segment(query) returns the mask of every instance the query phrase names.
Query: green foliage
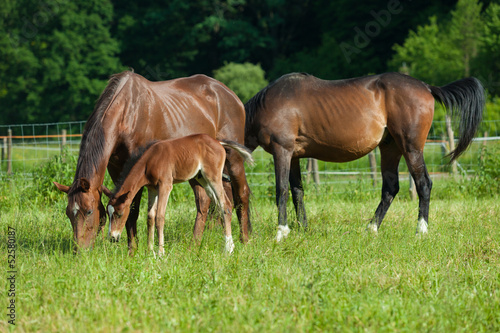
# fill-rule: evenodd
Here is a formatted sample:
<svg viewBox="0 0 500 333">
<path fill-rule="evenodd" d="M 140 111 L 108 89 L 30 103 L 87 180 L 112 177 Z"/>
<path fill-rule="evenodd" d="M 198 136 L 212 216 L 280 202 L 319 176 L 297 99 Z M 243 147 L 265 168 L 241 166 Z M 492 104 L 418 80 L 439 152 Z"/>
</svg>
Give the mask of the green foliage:
<svg viewBox="0 0 500 333">
<path fill-rule="evenodd" d="M 486 10 L 483 16 L 484 30 L 479 38 L 480 42 L 480 48 L 478 56 L 473 62 L 473 66 L 477 71 L 477 75 L 481 80 L 491 95 L 500 96 L 500 5 L 496 3 L 491 3 Z"/>
<path fill-rule="evenodd" d="M 403 44 L 395 44 L 392 49 L 396 52 L 389 63 L 394 70 L 406 63 L 409 68 L 409 74 L 431 84 L 438 85 L 443 85 L 455 80 L 472 75 L 480 79 L 490 94 L 498 95 L 500 84 L 499 70 L 494 69 L 500 69 L 500 59 L 497 52 L 500 48 L 500 6 L 492 2 L 481 15 L 482 4 L 475 0 L 460 0 L 449 16 L 449 20 L 445 20 L 439 23 L 435 15 L 429 19 L 429 24 L 417 27 L 416 31 L 411 31 Z"/>
<path fill-rule="evenodd" d="M 56 201 L 61 197 L 61 193 L 52 182 L 55 181 L 64 185 L 71 185 L 74 179 L 75 169 L 78 157 L 74 154 L 71 154 L 68 149 L 64 149 L 63 153 L 53 156 L 49 161 L 38 166 L 33 172 L 33 189 L 31 192 L 33 201 L 34 200 L 47 203 Z"/>
<path fill-rule="evenodd" d="M 121 68 L 117 57 L 118 43 L 110 34 L 110 25 L 113 15 L 113 7 L 110 0 L 74 1 L 66 1 L 50 0 L 42 2 L 31 0 L 10 1 L 11 6 L 1 11 L 0 30 L 0 55 L 2 62 L 0 66 L 0 103 L 2 107 L 1 123 L 46 122 L 84 119 L 92 111 L 95 101 L 103 89 L 110 74 L 117 71 Z"/>
<path fill-rule="evenodd" d="M 214 78 L 226 84 L 231 90 L 235 92 L 242 102 L 245 103 L 259 91 L 269 83 L 265 78 L 265 74 L 260 65 L 255 65 L 247 62 L 243 64 L 227 63 L 222 67 L 214 71 Z"/>
<path fill-rule="evenodd" d="M 495 146 L 483 147 L 479 161 L 480 168 L 478 172 L 474 177 L 471 183 L 471 188 L 470 193 L 476 196 L 490 196 L 495 197 L 500 194 L 500 144 Z"/>
</svg>

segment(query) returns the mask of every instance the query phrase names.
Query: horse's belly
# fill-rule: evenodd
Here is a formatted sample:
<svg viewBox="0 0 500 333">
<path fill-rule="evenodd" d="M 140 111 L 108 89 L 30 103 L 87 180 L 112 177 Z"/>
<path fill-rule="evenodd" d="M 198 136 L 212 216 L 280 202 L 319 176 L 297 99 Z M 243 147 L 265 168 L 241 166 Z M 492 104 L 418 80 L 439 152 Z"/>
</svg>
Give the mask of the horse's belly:
<svg viewBox="0 0 500 333">
<path fill-rule="evenodd" d="M 329 162 L 346 162 L 358 159 L 364 156 L 376 148 L 382 139 L 384 134 L 384 127 L 374 128 L 362 135 L 354 135 L 340 136 L 332 135 L 326 138 L 312 137 L 298 137 L 296 141 L 294 152 L 294 157 L 302 158 L 303 157 L 310 157 Z"/>
</svg>

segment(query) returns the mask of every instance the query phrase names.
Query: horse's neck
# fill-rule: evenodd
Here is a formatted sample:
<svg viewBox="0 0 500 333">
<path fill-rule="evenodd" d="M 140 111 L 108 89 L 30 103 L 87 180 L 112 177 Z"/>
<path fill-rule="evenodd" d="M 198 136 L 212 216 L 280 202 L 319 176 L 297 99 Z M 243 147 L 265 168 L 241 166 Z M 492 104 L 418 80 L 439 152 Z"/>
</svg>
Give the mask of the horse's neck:
<svg viewBox="0 0 500 333">
<path fill-rule="evenodd" d="M 130 191 L 129 197 L 131 198 L 135 197 L 136 193 L 144 186 L 148 184 L 148 181 L 145 175 L 145 164 L 140 159 L 127 176 L 120 188 L 119 193 L 123 194 Z M 119 194 L 116 195 L 119 196 Z"/>
<path fill-rule="evenodd" d="M 80 178 L 85 178 L 89 180 L 91 184 L 97 187 L 103 183 L 107 166 L 111 155 L 117 141 L 117 137 L 113 132 L 114 128 L 104 130 L 104 128 L 101 124 L 101 130 L 90 129 L 85 138 L 85 142 L 82 141 L 75 176 L 75 181 Z M 98 132 L 102 130 L 102 134 Z M 94 134 L 95 131 L 98 134 Z"/>
</svg>

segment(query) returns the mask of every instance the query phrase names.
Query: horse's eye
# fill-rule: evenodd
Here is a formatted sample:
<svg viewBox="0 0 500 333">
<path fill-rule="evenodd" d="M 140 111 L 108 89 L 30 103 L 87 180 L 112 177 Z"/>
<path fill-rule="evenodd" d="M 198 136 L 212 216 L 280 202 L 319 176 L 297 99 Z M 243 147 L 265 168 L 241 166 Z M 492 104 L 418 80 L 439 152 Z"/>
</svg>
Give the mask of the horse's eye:
<svg viewBox="0 0 500 333">
<path fill-rule="evenodd" d="M 93 210 L 89 210 L 87 213 L 87 216 L 89 216 L 93 214 Z"/>
</svg>

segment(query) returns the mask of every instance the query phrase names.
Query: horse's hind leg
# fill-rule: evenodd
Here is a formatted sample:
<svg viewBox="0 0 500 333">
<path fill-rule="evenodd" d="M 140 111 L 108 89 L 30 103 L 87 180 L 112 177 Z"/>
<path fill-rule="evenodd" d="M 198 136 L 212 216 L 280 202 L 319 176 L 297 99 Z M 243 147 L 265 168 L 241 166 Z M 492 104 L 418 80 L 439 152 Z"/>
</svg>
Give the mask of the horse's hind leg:
<svg viewBox="0 0 500 333">
<path fill-rule="evenodd" d="M 398 167 L 402 154 L 392 137 L 388 134 L 386 138 L 380 143 L 379 147 L 381 154 L 381 169 L 383 181 L 381 200 L 377 208 L 374 216 L 368 225 L 366 230 L 371 230 L 377 232 L 394 198 L 399 191 Z"/>
<path fill-rule="evenodd" d="M 278 209 L 278 230 L 276 239 L 278 242 L 289 235 L 290 230 L 287 224 L 287 217 L 286 206 L 287 204 L 289 187 L 288 186 L 292 152 L 288 150 L 276 143 L 273 148 L 273 153 L 275 170 L 276 186 L 276 202 Z"/>
<path fill-rule="evenodd" d="M 147 218 L 148 238 L 147 243 L 148 251 L 153 251 L 154 242 L 155 220 L 157 208 L 158 200 L 158 190 L 153 187 L 148 187 L 148 214 Z"/>
<path fill-rule="evenodd" d="M 304 192 L 302 184 L 301 174 L 300 167 L 300 159 L 292 159 L 289 177 L 292 195 L 293 202 L 295 207 L 297 218 L 300 223 L 304 229 L 307 228 L 307 221 L 304 202 L 303 198 L 304 196 Z"/>
<path fill-rule="evenodd" d="M 430 195 L 432 187 L 432 183 L 425 164 L 423 154 L 423 150 L 415 150 L 404 154 L 409 170 L 415 182 L 415 186 L 419 197 L 419 212 L 416 232 L 417 234 L 421 233 L 423 234 L 427 233 L 430 199 Z"/>
</svg>

